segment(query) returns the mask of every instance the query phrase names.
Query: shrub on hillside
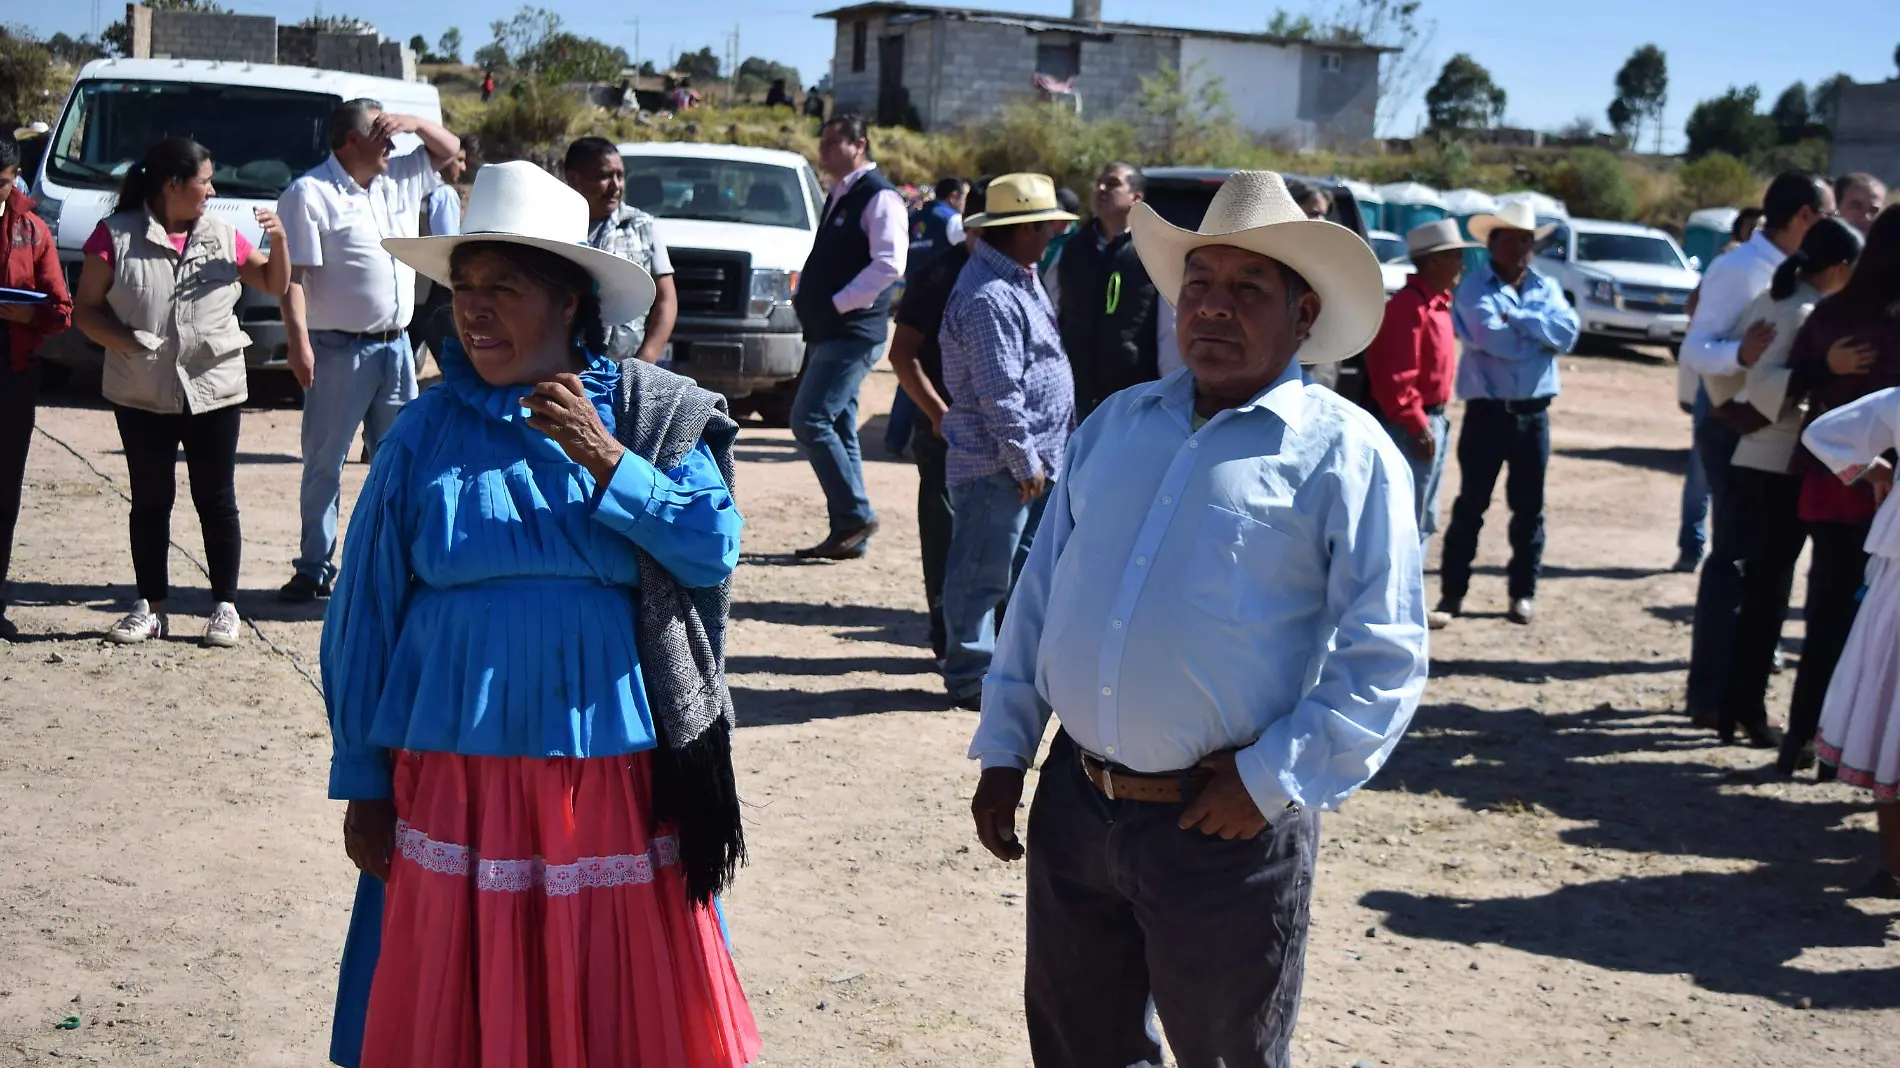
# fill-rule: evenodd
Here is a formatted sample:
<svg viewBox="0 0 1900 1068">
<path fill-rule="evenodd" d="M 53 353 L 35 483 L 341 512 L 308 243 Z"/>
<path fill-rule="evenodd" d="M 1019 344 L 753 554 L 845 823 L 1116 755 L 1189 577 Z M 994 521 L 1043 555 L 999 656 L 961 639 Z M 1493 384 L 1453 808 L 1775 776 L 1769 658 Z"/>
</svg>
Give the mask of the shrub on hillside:
<svg viewBox="0 0 1900 1068">
<path fill-rule="evenodd" d="M 1137 159 L 1136 135 L 1131 125 L 1110 121 L 1086 121 L 1067 108 L 1030 101 L 1018 101 L 1007 105 L 987 121 L 964 132 L 964 138 L 971 147 L 970 159 L 979 176 L 1024 171 L 1048 174 L 1060 185 L 1076 190 L 1080 195 L 1091 188 L 1098 172 L 1106 162 Z"/>
<path fill-rule="evenodd" d="M 585 115 L 602 113 L 590 108 L 575 94 L 544 84 L 535 78 L 526 78 L 478 112 L 474 119 L 474 132 L 479 134 L 488 162 L 512 159 L 531 159 L 545 163 L 558 159 L 570 139 L 581 135 L 580 126 Z"/>
<path fill-rule="evenodd" d="M 1713 152 L 1681 168 L 1679 177 L 1680 185 L 1689 210 L 1719 206 L 1742 206 L 1753 202 L 1757 181 L 1749 166 L 1734 157 L 1722 152 Z"/>
<path fill-rule="evenodd" d="M 1552 192 L 1564 201 L 1572 214 L 1580 217 L 1627 221 L 1636 214 L 1636 200 L 1620 161 L 1614 154 L 1599 148 L 1583 148 L 1573 152 L 1556 167 L 1549 181 Z"/>
</svg>

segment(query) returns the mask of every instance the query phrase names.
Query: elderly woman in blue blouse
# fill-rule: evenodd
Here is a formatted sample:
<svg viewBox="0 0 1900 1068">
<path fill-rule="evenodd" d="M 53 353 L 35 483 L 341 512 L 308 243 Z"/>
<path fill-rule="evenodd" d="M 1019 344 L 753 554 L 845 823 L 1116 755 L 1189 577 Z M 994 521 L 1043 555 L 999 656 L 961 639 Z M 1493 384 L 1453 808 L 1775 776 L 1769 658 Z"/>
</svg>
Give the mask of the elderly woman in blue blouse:
<svg viewBox="0 0 1900 1068">
<path fill-rule="evenodd" d="M 733 426 L 715 397 L 656 367 L 602 358 L 603 325 L 643 314 L 655 288 L 641 267 L 585 246 L 588 213 L 584 199 L 529 163 L 490 165 L 477 175 L 463 236 L 389 240 L 389 252 L 452 290 L 456 339 L 443 346 L 443 384 L 410 403 L 381 445 L 349 526 L 341 578 L 326 618 L 321 661 L 335 745 L 329 792 L 346 801 L 345 848 L 364 875 L 346 952 L 331 1056 L 340 1063 L 409 1068 L 738 1068 L 760 1044 L 711 903 L 743 855 L 730 751 L 731 708 L 723 677 L 723 635 L 741 524 L 729 490 Z"/>
</svg>

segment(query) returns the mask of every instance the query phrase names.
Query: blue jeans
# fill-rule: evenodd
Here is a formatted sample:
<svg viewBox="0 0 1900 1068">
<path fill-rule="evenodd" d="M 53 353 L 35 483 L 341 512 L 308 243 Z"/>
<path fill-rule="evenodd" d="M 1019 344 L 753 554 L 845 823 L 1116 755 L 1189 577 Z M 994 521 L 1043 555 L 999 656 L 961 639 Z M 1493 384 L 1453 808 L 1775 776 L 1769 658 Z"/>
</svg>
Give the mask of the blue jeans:
<svg viewBox="0 0 1900 1068">
<path fill-rule="evenodd" d="M 1710 488 L 1704 469 L 1700 442 L 1693 433 L 1694 426 L 1700 424 L 1707 415 L 1710 403 L 1705 389 L 1698 387 L 1692 410 L 1692 442 L 1681 500 L 1681 514 L 1678 537 L 1679 554 L 1701 560 L 1708 540 L 1708 518 L 1710 510 Z"/>
<path fill-rule="evenodd" d="M 360 340 L 335 332 L 312 331 L 310 337 L 315 360 L 313 384 L 306 392 L 302 423 L 301 541 L 295 571 L 321 583 L 331 583 L 338 572 L 334 562 L 338 526 L 341 476 L 356 431 L 360 426 L 371 455 L 404 406 L 418 394 L 413 356 L 406 336 L 388 342 Z"/>
<path fill-rule="evenodd" d="M 998 606 L 1005 602 L 1026 559 L 1048 495 L 1023 504 L 1015 477 L 1005 470 L 981 479 L 948 487 L 953 517 L 943 604 L 947 641 L 944 675 L 947 692 L 957 701 L 980 693 L 995 647 L 995 622 Z"/>
<path fill-rule="evenodd" d="M 884 343 L 841 338 L 808 345 L 805 368 L 791 411 L 791 429 L 811 464 L 826 498 L 830 528 L 834 533 L 859 528 L 876 518 L 865 490 L 858 430 L 859 391 L 863 380 L 882 355 Z"/>
<path fill-rule="evenodd" d="M 885 443 L 887 454 L 894 457 L 901 456 L 911 444 L 913 429 L 917 423 L 920 411 L 907 392 L 899 389 L 893 401 L 885 434 Z"/>
<path fill-rule="evenodd" d="M 1748 513 L 1747 503 L 1730 493 L 1729 474 L 1739 435 L 1724 420 L 1708 415 L 1696 423 L 1695 437 L 1710 495 L 1712 518 L 1708 556 L 1700 572 L 1694 613 L 1690 661 L 1687 680 L 1687 701 L 1694 709 L 1717 707 L 1722 701 L 1729 677 L 1733 674 L 1733 658 L 1743 586 L 1741 577 L 1747 529 L 1754 520 Z"/>
<path fill-rule="evenodd" d="M 1410 430 L 1396 423 L 1380 420 L 1410 466 L 1415 494 L 1416 520 L 1422 544 L 1438 530 L 1437 509 L 1440 486 L 1447 461 L 1449 442 L 1449 418 L 1442 413 L 1426 416 L 1436 446 L 1433 458 L 1427 462 L 1414 454 Z"/>
</svg>

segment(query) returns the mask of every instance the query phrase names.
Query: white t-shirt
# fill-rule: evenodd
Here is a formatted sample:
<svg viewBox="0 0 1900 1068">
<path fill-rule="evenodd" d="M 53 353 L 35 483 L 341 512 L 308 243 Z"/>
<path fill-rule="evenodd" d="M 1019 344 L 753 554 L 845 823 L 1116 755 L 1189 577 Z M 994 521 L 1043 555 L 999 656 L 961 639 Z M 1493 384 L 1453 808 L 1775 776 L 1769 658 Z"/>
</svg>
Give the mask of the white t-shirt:
<svg viewBox="0 0 1900 1068">
<path fill-rule="evenodd" d="M 387 237 L 417 237 L 421 208 L 439 179 L 425 147 L 391 158 L 388 171 L 374 179 L 367 191 L 348 175 L 334 155 L 292 183 L 277 202 L 293 267 L 302 268 L 308 330 L 375 332 L 406 329 L 414 310 L 416 273 L 390 256 L 380 244 Z"/>
</svg>

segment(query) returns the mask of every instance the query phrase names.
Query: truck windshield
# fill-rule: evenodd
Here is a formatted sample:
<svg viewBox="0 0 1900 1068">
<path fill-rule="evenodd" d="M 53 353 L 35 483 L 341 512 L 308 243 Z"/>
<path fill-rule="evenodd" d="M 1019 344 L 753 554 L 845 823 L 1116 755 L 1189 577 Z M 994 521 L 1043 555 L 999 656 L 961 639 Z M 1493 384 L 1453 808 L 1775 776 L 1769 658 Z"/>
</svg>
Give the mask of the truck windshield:
<svg viewBox="0 0 1900 1068">
<path fill-rule="evenodd" d="M 623 157 L 626 170 L 625 202 L 656 217 L 756 224 L 810 230 L 809 199 L 801 190 L 797 170 L 785 167 L 738 161 L 681 157 L 628 155 Z"/>
<path fill-rule="evenodd" d="M 1605 233 L 1580 233 L 1577 238 L 1578 258 L 1579 262 L 1597 262 L 1608 261 L 1677 267 L 1685 266 L 1675 248 L 1665 239 L 1638 235 Z"/>
<path fill-rule="evenodd" d="M 332 95 L 245 86 L 181 82 L 89 81 L 82 83 L 60 123 L 47 159 L 47 175 L 60 183 L 93 188 L 115 188 L 126 171 L 155 143 L 168 136 L 191 137 L 211 150 L 214 168 L 213 181 L 220 195 L 275 199 L 291 181 L 327 157 L 326 123 L 338 100 Z"/>
</svg>

